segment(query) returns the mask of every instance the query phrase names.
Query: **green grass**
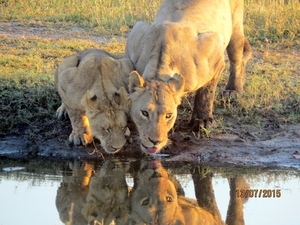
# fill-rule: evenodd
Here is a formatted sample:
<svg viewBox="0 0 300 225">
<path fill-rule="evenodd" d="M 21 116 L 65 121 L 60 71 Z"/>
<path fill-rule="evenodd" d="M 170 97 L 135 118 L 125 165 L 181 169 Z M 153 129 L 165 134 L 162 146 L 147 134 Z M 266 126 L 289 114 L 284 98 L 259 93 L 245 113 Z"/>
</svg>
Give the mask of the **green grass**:
<svg viewBox="0 0 300 225">
<path fill-rule="evenodd" d="M 259 125 L 268 120 L 276 124 L 296 123 L 300 122 L 300 89 L 299 91 L 300 81 L 299 73 L 300 65 L 299 61 L 300 57 L 295 52 L 271 50 L 266 50 L 262 53 L 258 52 L 254 52 L 254 56 L 247 65 L 247 76 L 244 94 L 231 104 L 229 103 L 225 104 L 219 99 L 216 103 L 216 114 L 235 117 L 242 123 L 250 123 Z M 228 77 L 228 71 L 225 71 L 225 73 L 221 79 L 218 90 L 219 94 L 225 87 Z"/>
<path fill-rule="evenodd" d="M 289 48 L 297 46 L 298 50 L 300 43 L 300 3 L 296 0 L 266 0 L 262 1 L 256 0 L 245 0 L 245 33 L 249 38 L 252 45 L 256 46 L 260 46 L 264 43 L 271 43 L 275 46 L 282 48 Z"/>
<path fill-rule="evenodd" d="M 244 95 L 232 103 L 223 103 L 221 99 L 216 100 L 215 114 L 220 126 L 225 126 L 226 117 L 233 117 L 240 123 L 249 123 L 262 127 L 265 120 L 275 124 L 300 123 L 300 58 L 299 54 L 300 38 L 300 5 L 298 0 L 267 0 L 263 1 L 255 0 L 245 0 L 245 32 L 254 50 L 254 56 L 247 65 L 247 78 Z M 28 38 L 5 38 L 0 36 L 0 135 L 19 132 L 23 126 L 32 128 L 34 135 L 43 131 L 54 132 L 55 126 L 55 110 L 61 104 L 54 85 L 53 76 L 56 66 L 63 58 L 83 49 L 95 47 L 105 49 L 112 53 L 124 53 L 125 42 L 113 42 L 106 44 L 99 44 L 89 40 L 68 40 L 32 37 Z M 52 1 L 14 0 L 0 0 L 0 21 L 18 21 L 24 26 L 31 24 L 37 24 L 54 29 L 58 27 L 67 30 L 72 26 L 78 26 L 84 29 L 86 35 L 126 35 L 130 30 L 137 20 L 152 21 L 160 4 L 161 0 L 153 1 L 149 5 L 149 1 L 121 0 L 122 1 L 110 0 L 85 1 L 79 0 L 68 1 L 56 0 Z M 218 88 L 218 94 L 223 90 L 228 78 L 228 69 L 223 75 Z M 184 105 L 185 114 L 180 114 L 188 120 L 190 110 L 188 105 Z"/>
</svg>

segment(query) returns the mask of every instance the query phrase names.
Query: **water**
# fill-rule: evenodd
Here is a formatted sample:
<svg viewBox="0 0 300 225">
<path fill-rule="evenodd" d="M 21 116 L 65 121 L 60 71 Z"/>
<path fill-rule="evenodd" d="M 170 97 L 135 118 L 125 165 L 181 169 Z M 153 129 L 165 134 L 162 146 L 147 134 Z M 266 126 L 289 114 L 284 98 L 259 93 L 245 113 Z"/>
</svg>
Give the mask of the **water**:
<svg viewBox="0 0 300 225">
<path fill-rule="evenodd" d="M 106 222 L 114 220 L 119 221 L 126 220 L 124 215 L 129 215 L 128 205 L 130 205 L 135 219 L 144 217 L 150 219 L 148 207 L 156 204 L 154 200 L 158 197 L 166 200 L 165 205 L 170 206 L 178 202 L 183 202 L 192 206 L 193 210 L 197 210 L 194 200 L 197 199 L 201 206 L 208 209 L 204 216 L 213 214 L 216 219 L 221 218 L 229 224 L 241 224 L 254 225 L 263 224 L 282 225 L 286 224 L 293 225 L 300 224 L 300 209 L 299 205 L 300 193 L 300 171 L 284 168 L 269 168 L 251 167 L 247 168 L 229 167 L 214 167 L 207 165 L 167 162 L 169 161 L 143 161 L 133 160 L 127 161 L 121 160 L 107 161 L 62 161 L 58 162 L 51 161 L 33 160 L 29 162 L 0 160 L 0 225 L 26 224 L 31 225 L 40 224 L 49 225 L 72 224 L 88 224 L 87 219 L 92 224 L 95 219 L 100 220 L 106 218 Z M 128 187 L 134 190 L 128 198 Z M 171 191 L 176 187 L 177 196 Z M 251 197 L 244 198 L 246 194 Z M 168 214 L 162 217 L 167 218 Z M 166 179 L 167 171 L 169 175 Z M 168 208 L 168 212 L 172 211 Z"/>
</svg>

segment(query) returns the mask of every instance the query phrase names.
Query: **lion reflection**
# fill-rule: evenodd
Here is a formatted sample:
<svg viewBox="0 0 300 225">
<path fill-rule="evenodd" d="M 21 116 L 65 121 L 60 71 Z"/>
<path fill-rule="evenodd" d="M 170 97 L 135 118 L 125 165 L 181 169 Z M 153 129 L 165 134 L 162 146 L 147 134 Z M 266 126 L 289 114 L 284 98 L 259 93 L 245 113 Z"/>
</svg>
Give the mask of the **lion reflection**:
<svg viewBox="0 0 300 225">
<path fill-rule="evenodd" d="M 106 161 L 100 170 L 99 169 L 93 178 L 92 176 L 89 188 L 89 192 L 86 198 L 86 204 L 83 206 L 82 213 L 88 222 L 89 224 L 98 225 L 125 225 L 129 214 L 128 197 L 129 191 L 125 176 L 126 172 L 126 166 L 120 162 Z"/>
<path fill-rule="evenodd" d="M 72 176 L 65 176 L 62 183 L 57 192 L 56 205 L 61 219 L 65 224 L 116 225 L 220 225 L 225 224 L 221 217 L 215 198 L 212 182 L 212 176 L 207 173 L 201 168 L 196 167 L 191 169 L 191 173 L 194 185 L 197 200 L 185 197 L 184 190 L 176 177 L 163 168 L 159 160 L 143 161 L 136 168 L 133 164 L 125 163 L 115 160 L 106 160 L 100 169 L 91 164 L 75 162 L 70 166 L 73 172 Z M 249 185 L 242 174 L 229 179 L 230 191 L 230 199 L 226 219 L 226 224 L 231 225 L 240 225 L 245 224 L 243 212 L 243 205 L 246 199 L 236 199 L 235 190 L 239 188 L 248 189 Z M 130 190 L 125 176 L 130 172 L 133 178 L 133 188 Z"/>
<path fill-rule="evenodd" d="M 64 223 L 68 224 L 76 225 L 88 223 L 81 213 L 82 207 L 86 200 L 86 197 L 89 191 L 89 185 L 92 174 L 94 169 L 94 165 L 87 162 L 74 161 L 69 163 L 69 168 L 72 172 L 72 176 L 66 174 L 63 176 L 63 180 L 60 185 L 57 191 L 56 202 L 56 207 L 59 213 L 60 220 Z"/>
<path fill-rule="evenodd" d="M 127 225 L 145 225 L 149 224 L 158 225 L 181 225 L 185 224 L 192 225 L 213 225 L 217 223 L 211 214 L 198 206 L 196 200 L 190 199 L 178 194 L 174 183 L 170 180 L 167 172 L 161 165 L 159 161 L 149 161 L 144 164 L 136 177 L 134 186 L 130 194 L 131 215 Z"/>
</svg>

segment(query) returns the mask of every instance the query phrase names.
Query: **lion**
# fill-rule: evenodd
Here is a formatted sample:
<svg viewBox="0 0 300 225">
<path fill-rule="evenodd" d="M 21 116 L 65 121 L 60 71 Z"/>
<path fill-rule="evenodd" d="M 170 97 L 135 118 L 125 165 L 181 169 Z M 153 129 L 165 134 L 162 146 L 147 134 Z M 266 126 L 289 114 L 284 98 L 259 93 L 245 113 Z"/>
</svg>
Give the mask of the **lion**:
<svg viewBox="0 0 300 225">
<path fill-rule="evenodd" d="M 96 49 L 88 49 L 69 57 L 62 61 L 55 73 L 55 82 L 60 96 L 62 100 L 62 104 L 57 111 L 58 118 L 67 112 L 71 122 L 72 128 L 72 132 L 69 136 L 69 141 L 76 145 L 91 143 L 94 137 L 100 140 L 102 146 L 107 153 L 117 153 L 126 143 L 126 139 L 131 134 L 127 126 L 127 122 L 129 111 L 128 94 L 126 90 L 128 86 L 130 72 L 134 69 L 131 61 L 127 58 L 116 57 L 102 50 Z"/>
<path fill-rule="evenodd" d="M 139 133 L 142 151 L 148 154 L 158 153 L 168 142 L 168 133 L 174 125 L 177 115 L 177 108 L 183 95 L 192 92 L 196 92 L 192 116 L 190 124 L 192 130 L 197 132 L 203 128 L 207 129 L 216 124 L 213 115 L 213 105 L 217 84 L 225 65 L 224 54 L 226 49 L 230 62 L 230 76 L 224 94 L 229 97 L 242 92 L 245 81 L 245 64 L 251 56 L 251 47 L 244 35 L 243 26 L 243 0 L 237 0 L 165 0 L 162 4 L 153 23 L 149 24 L 141 21 L 137 22 L 128 36 L 125 54 L 133 63 L 136 69 L 130 74 L 129 95 L 132 102 L 130 115 L 137 128 Z"/>
<path fill-rule="evenodd" d="M 148 224 L 165 225 L 216 225 L 218 224 L 210 213 L 198 206 L 197 201 L 177 194 L 175 186 L 171 180 L 169 179 L 167 171 L 162 167 L 159 161 L 155 160 L 156 161 L 151 161 L 139 172 L 134 180 L 136 181 L 130 193 L 130 199 L 131 213 L 128 221 L 128 225 L 144 225 Z"/>
<path fill-rule="evenodd" d="M 118 225 L 125 225 L 129 215 L 129 207 L 128 203 L 129 189 L 125 177 L 126 172 L 127 168 L 119 162 L 108 160 L 103 165 L 96 173 L 94 177 L 92 177 L 89 187 L 89 192 L 86 199 L 86 203 L 82 210 L 83 217 L 84 216 L 89 224 L 109 225 L 113 224 Z"/>
<path fill-rule="evenodd" d="M 89 190 L 89 185 L 91 177 L 92 177 L 95 165 L 89 162 L 79 161 L 75 160 L 74 162 L 69 162 L 69 168 L 72 172 L 70 176 L 70 170 L 68 174 L 63 173 L 63 179 L 58 189 L 55 202 L 59 215 L 60 220 L 65 224 L 71 224 L 76 225 L 87 224 L 87 221 L 81 212 L 83 206 L 86 202 L 86 198 L 88 194 Z"/>
</svg>

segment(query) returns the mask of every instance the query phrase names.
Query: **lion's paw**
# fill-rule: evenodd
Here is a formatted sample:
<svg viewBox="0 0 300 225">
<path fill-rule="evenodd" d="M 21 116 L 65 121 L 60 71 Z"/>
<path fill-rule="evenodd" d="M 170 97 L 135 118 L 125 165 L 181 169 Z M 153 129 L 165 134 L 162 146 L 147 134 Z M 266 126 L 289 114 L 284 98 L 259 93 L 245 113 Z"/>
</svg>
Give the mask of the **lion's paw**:
<svg viewBox="0 0 300 225">
<path fill-rule="evenodd" d="M 74 144 L 75 145 L 86 145 L 92 142 L 93 140 L 93 135 L 91 133 L 89 134 L 84 133 L 80 134 L 75 134 L 72 132 L 69 136 L 69 142 Z"/>
<path fill-rule="evenodd" d="M 221 92 L 221 97 L 222 97 L 226 99 L 237 99 L 241 94 L 234 90 L 225 90 L 225 92 L 224 90 L 222 94 Z"/>
<path fill-rule="evenodd" d="M 56 112 L 56 116 L 59 120 L 60 119 L 64 116 L 65 117 L 67 117 L 68 113 L 66 109 L 66 108 L 65 104 L 62 103 L 60 107 L 59 107 Z"/>
<path fill-rule="evenodd" d="M 216 124 L 215 120 L 213 120 L 215 119 L 210 117 L 208 118 L 202 119 L 196 118 L 192 119 L 191 123 L 191 127 L 192 131 L 197 132 L 201 130 L 208 129 L 209 129 L 215 126 Z"/>
</svg>

